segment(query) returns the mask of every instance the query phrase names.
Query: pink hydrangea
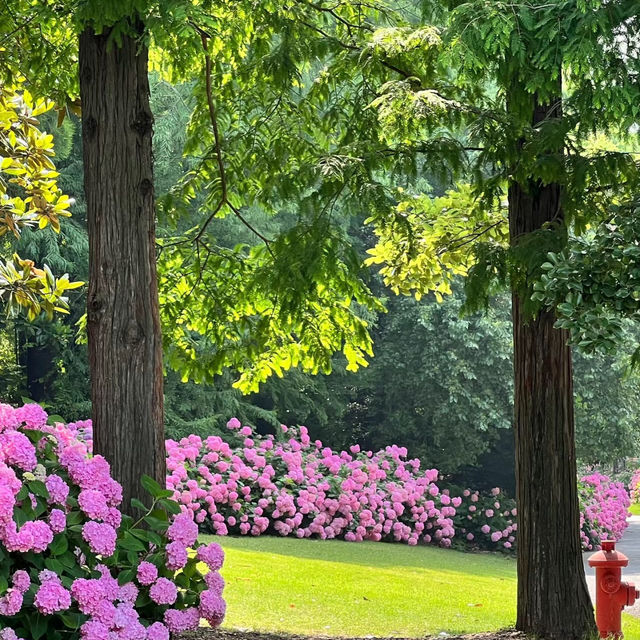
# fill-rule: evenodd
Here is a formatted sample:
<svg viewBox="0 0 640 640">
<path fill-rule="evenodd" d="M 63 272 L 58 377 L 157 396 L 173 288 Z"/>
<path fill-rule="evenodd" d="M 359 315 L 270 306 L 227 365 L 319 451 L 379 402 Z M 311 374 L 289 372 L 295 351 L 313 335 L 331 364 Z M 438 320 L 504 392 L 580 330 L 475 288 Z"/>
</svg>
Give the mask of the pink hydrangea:
<svg viewBox="0 0 640 640">
<path fill-rule="evenodd" d="M 45 551 L 53 540 L 53 533 L 49 525 L 43 521 L 26 521 L 19 530 L 9 532 L 5 541 L 5 545 L 9 551 L 25 553 L 31 551 L 37 553 L 41 553 Z"/>
<path fill-rule="evenodd" d="M 169 633 L 169 629 L 165 625 L 160 622 L 155 622 L 147 628 L 147 640 L 169 640 L 170 636 Z"/>
<path fill-rule="evenodd" d="M 174 542 L 179 542 L 186 547 L 191 547 L 197 541 L 198 533 L 198 527 L 190 513 L 185 512 L 176 516 L 167 530 L 167 537 Z"/>
<path fill-rule="evenodd" d="M 31 404 L 27 404 L 15 410 L 15 414 L 18 421 L 24 423 L 25 426 L 30 429 L 39 429 L 46 425 L 48 417 L 48 415 L 40 405 L 32 403 Z"/>
<path fill-rule="evenodd" d="M 218 571 L 222 566 L 224 562 L 224 552 L 218 543 L 211 543 L 207 545 L 203 545 L 198 548 L 197 555 L 197 559 L 205 563 L 211 571 Z"/>
<path fill-rule="evenodd" d="M 39 588 L 35 596 L 34 603 L 39 612 L 48 615 L 58 612 L 67 610 L 71 605 L 71 595 L 68 590 L 64 588 L 57 576 L 55 579 L 46 580 Z"/>
<path fill-rule="evenodd" d="M 158 571 L 155 565 L 149 562 L 144 561 L 138 566 L 137 573 L 137 578 L 141 585 L 147 586 L 152 584 L 157 579 L 158 575 Z"/>
<path fill-rule="evenodd" d="M 220 595 L 211 590 L 205 590 L 200 595 L 200 604 L 199 608 L 201 616 L 214 628 L 218 627 L 224 619 L 226 611 L 226 603 L 220 596 Z"/>
<path fill-rule="evenodd" d="M 8 465 L 12 465 L 17 467 L 23 471 L 32 471 L 37 465 L 37 460 L 35 448 L 29 439 L 22 432 L 6 430 L 0 434 L 0 451 L 2 452 L 3 462 Z"/>
<path fill-rule="evenodd" d="M 82 625 L 80 629 L 82 640 L 111 640 L 109 627 L 102 623 L 97 621 L 89 620 Z"/>
<path fill-rule="evenodd" d="M 211 571 L 205 574 L 204 578 L 207 585 L 210 590 L 220 596 L 222 595 L 225 586 L 225 582 L 222 576 L 216 571 Z"/>
<path fill-rule="evenodd" d="M 99 609 L 100 604 L 105 598 L 105 591 L 99 579 L 89 579 L 79 578 L 74 581 L 71 587 L 71 594 L 78 604 L 80 611 L 88 615 L 95 613 Z"/>
<path fill-rule="evenodd" d="M 156 604 L 163 605 L 172 605 L 177 600 L 177 588 L 175 584 L 166 578 L 160 577 L 151 587 L 149 594 L 151 598 Z"/>
<path fill-rule="evenodd" d="M 15 429 L 19 426 L 20 422 L 16 414 L 16 410 L 11 406 L 6 404 L 0 403 L 0 433 L 6 429 Z"/>
<path fill-rule="evenodd" d="M 115 529 L 109 524 L 90 521 L 83 525 L 82 534 L 83 538 L 87 542 L 94 553 L 107 557 L 113 555 L 116 545 L 117 533 Z"/>
<path fill-rule="evenodd" d="M 65 481 L 59 476 L 53 473 L 46 478 L 45 483 L 47 489 L 49 493 L 49 502 L 64 505 L 67 500 L 69 492 L 69 487 Z"/>
<path fill-rule="evenodd" d="M 94 489 L 86 489 L 81 491 L 78 497 L 78 503 L 83 512 L 91 519 L 104 519 L 107 515 L 109 510 L 105 496 L 101 491 Z"/>
<path fill-rule="evenodd" d="M 23 594 L 17 589 L 13 588 L 8 590 L 4 596 L 0 598 L 0 615 L 7 616 L 14 616 L 21 610 L 23 603 Z"/>
<path fill-rule="evenodd" d="M 118 598 L 121 602 L 133 604 L 136 600 L 138 596 L 139 591 L 135 584 L 131 582 L 122 585 L 119 589 L 118 594 Z"/>
<path fill-rule="evenodd" d="M 65 530 L 66 526 L 66 514 L 62 510 L 53 508 L 49 516 L 49 525 L 54 535 L 60 533 Z"/>
<path fill-rule="evenodd" d="M 167 568 L 173 571 L 181 569 L 187 564 L 188 558 L 187 548 L 179 541 L 169 543 L 166 547 L 167 559 L 166 564 Z"/>
<path fill-rule="evenodd" d="M 12 584 L 15 589 L 24 594 L 29 588 L 31 583 L 29 575 L 26 571 L 22 570 L 18 570 L 13 573 L 12 578 Z"/>
<path fill-rule="evenodd" d="M 175 609 L 168 609 L 164 615 L 164 622 L 171 633 L 180 633 L 186 631 L 190 631 L 198 628 L 200 620 L 200 614 L 199 610 L 193 607 L 181 610 Z"/>
</svg>

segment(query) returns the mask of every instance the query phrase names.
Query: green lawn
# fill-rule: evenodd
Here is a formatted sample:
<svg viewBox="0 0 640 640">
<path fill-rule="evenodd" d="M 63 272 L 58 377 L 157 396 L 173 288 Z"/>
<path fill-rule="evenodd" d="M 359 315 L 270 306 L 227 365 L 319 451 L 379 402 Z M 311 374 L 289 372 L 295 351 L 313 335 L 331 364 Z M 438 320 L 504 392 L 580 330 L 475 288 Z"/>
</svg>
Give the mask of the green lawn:
<svg viewBox="0 0 640 640">
<path fill-rule="evenodd" d="M 634 503 L 629 507 L 629 512 L 633 515 L 640 515 L 640 504 L 636 503 Z"/>
<path fill-rule="evenodd" d="M 214 538 L 225 547 L 226 559 L 223 574 L 227 582 L 228 613 L 225 626 L 229 628 L 343 636 L 401 636 L 416 637 L 443 632 L 457 633 L 489 631 L 512 626 L 515 620 L 515 562 L 511 559 L 491 554 L 470 554 L 434 548 L 374 543 L 353 543 L 260 537 L 256 538 Z M 626 617 L 625 640 L 640 640 L 640 621 Z"/>
</svg>

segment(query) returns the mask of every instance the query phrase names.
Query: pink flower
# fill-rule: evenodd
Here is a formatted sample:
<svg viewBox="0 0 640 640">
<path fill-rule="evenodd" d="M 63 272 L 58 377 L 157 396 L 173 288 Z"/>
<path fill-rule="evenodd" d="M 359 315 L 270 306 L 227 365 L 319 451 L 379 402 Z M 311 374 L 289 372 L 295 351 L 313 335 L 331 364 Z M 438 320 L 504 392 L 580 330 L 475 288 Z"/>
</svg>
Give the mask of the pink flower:
<svg viewBox="0 0 640 640">
<path fill-rule="evenodd" d="M 158 575 L 158 571 L 155 565 L 151 563 L 144 561 L 138 566 L 137 572 L 137 576 L 138 580 L 141 584 L 146 586 L 152 584 L 157 579 Z"/>
<path fill-rule="evenodd" d="M 167 537 L 174 542 L 180 542 L 183 546 L 188 547 L 194 545 L 197 540 L 198 534 L 198 527 L 189 513 L 181 513 L 175 517 L 172 523 L 167 530 Z"/>
<path fill-rule="evenodd" d="M 147 628 L 147 640 L 169 640 L 170 637 L 168 628 L 160 622 L 155 622 Z"/>
<path fill-rule="evenodd" d="M 166 567 L 173 571 L 181 569 L 187 564 L 188 558 L 187 548 L 179 541 L 169 543 L 166 547 L 167 557 Z"/>
<path fill-rule="evenodd" d="M 0 599 L 0 615 L 5 616 L 12 616 L 17 614 L 21 610 L 23 602 L 23 595 L 18 589 L 9 589 L 7 593 Z"/>
<path fill-rule="evenodd" d="M 78 499 L 78 503 L 83 512 L 91 519 L 104 519 L 108 513 L 108 507 L 105 495 L 96 489 L 88 489 L 80 492 Z"/>
<path fill-rule="evenodd" d="M 219 596 L 221 596 L 224 590 L 225 582 L 222 576 L 216 571 L 210 571 L 204 575 L 204 579 L 209 589 L 213 592 Z"/>
<path fill-rule="evenodd" d="M 163 605 L 171 605 L 177 600 L 177 589 L 175 584 L 166 578 L 159 578 L 153 585 L 150 590 L 150 597 L 156 604 Z"/>
<path fill-rule="evenodd" d="M 83 539 L 87 542 L 94 553 L 107 557 L 113 555 L 115 550 L 117 534 L 114 528 L 108 524 L 91 521 L 84 524 L 82 532 Z"/>
<path fill-rule="evenodd" d="M 200 595 L 200 604 L 199 608 L 201 616 L 214 628 L 218 627 L 224 619 L 226 611 L 226 603 L 220 596 L 213 591 L 209 590 L 205 590 Z"/>
<path fill-rule="evenodd" d="M 13 573 L 12 580 L 13 587 L 21 593 L 25 593 L 29 588 L 31 583 L 30 578 L 27 572 L 23 570 L 18 570 Z"/>
<path fill-rule="evenodd" d="M 54 535 L 60 533 L 65 530 L 66 526 L 66 515 L 62 510 L 58 509 L 53 509 L 49 516 L 49 525 Z"/>
<path fill-rule="evenodd" d="M 48 414 L 44 411 L 40 405 L 32 403 L 23 406 L 15 410 L 15 415 L 19 422 L 22 422 L 28 429 L 39 429 L 45 425 L 46 425 L 48 418 Z"/>
<path fill-rule="evenodd" d="M 93 621 L 90 620 L 84 623 L 80 628 L 82 640 L 110 640 L 109 628 L 101 622 Z"/>
<path fill-rule="evenodd" d="M 71 594 L 62 585 L 59 579 L 51 579 L 43 583 L 38 590 L 35 596 L 34 603 L 39 612 L 47 615 L 66 610 L 71 606 Z"/>
<path fill-rule="evenodd" d="M 126 583 L 119 588 L 117 598 L 123 603 L 128 603 L 133 605 L 137 599 L 139 591 L 135 584 L 132 582 L 128 582 L 130 583 Z"/>
<path fill-rule="evenodd" d="M 211 543 L 205 546 L 203 545 L 198 548 L 197 555 L 197 559 L 205 563 L 211 571 L 217 571 L 222 567 L 224 560 L 224 552 L 218 543 Z"/>
<path fill-rule="evenodd" d="M 66 482 L 58 475 L 52 474 L 46 478 L 45 483 L 47 489 L 49 493 L 49 503 L 65 504 L 69 493 L 69 488 Z"/>
<path fill-rule="evenodd" d="M 76 601 L 81 612 L 91 616 L 97 610 L 100 604 L 105 598 L 105 594 L 103 586 L 98 579 L 87 579 L 79 578 L 74 581 L 71 587 L 71 594 Z"/>
<path fill-rule="evenodd" d="M 169 609 L 164 613 L 164 622 L 171 633 L 179 633 L 196 629 L 199 625 L 200 619 L 200 614 L 198 609 L 192 607 L 183 610 Z"/>
</svg>

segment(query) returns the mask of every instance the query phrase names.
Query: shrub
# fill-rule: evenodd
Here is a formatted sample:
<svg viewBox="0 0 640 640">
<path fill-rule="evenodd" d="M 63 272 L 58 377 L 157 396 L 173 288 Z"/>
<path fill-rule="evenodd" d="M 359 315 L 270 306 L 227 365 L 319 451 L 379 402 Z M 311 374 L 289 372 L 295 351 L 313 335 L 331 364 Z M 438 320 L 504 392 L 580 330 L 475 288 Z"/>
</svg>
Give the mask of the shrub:
<svg viewBox="0 0 640 640">
<path fill-rule="evenodd" d="M 90 423 L 47 426 L 47 414 L 36 404 L 14 409 L 0 403 L 0 636 L 1 640 L 82 638 L 88 640 L 167 640 L 170 633 L 197 627 L 202 616 L 216 627 L 224 618 L 223 581 L 218 573 L 224 557 L 219 545 L 200 546 L 191 558 L 186 551 L 196 543 L 198 528 L 191 515 L 170 499 L 171 493 L 146 476 L 142 481 L 153 497 L 149 508 L 134 500 L 141 517 L 136 521 L 120 512 L 122 489 L 111 477 L 108 462 L 100 456 L 89 456 L 87 443 L 77 439 L 84 429 L 90 433 Z M 204 562 L 211 571 L 204 577 L 198 570 L 198 562 Z"/>
<path fill-rule="evenodd" d="M 195 520 L 217 534 L 259 535 L 265 533 L 299 537 L 340 538 L 350 541 L 373 540 L 401 541 L 414 545 L 420 542 L 432 542 L 449 547 L 455 532 L 452 518 L 460 498 L 451 498 L 438 489 L 438 470 L 420 470 L 420 460 L 406 460 L 406 448 L 390 446 L 377 453 L 360 451 L 358 446 L 351 447 L 349 452 L 335 452 L 318 441 L 312 442 L 305 427 L 289 428 L 283 425 L 278 436 L 261 436 L 235 420 L 230 420 L 228 438 L 214 436 L 203 440 L 196 436 L 167 442 L 168 462 L 167 487 L 174 490 L 174 498 L 194 514 Z"/>
<path fill-rule="evenodd" d="M 627 526 L 628 509 L 631 502 L 628 492 L 622 483 L 611 481 L 609 477 L 598 473 L 582 477 L 579 482 L 580 520 L 580 533 L 583 549 L 588 550 L 600 548 L 600 542 L 604 539 L 620 540 Z"/>
<path fill-rule="evenodd" d="M 462 492 L 463 500 L 456 514 L 454 521 L 457 536 L 473 547 L 491 550 L 509 551 L 514 549 L 517 529 L 516 517 L 517 513 L 515 501 L 503 493 L 500 488 L 494 488 L 491 492 L 483 493 L 466 489 Z"/>
</svg>

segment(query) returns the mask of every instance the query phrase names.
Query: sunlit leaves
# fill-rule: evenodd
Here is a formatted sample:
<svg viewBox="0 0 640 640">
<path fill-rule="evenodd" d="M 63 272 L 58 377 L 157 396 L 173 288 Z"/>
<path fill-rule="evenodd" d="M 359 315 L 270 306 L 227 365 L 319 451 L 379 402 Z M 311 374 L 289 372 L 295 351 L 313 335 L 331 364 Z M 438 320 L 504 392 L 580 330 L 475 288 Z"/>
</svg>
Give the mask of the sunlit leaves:
<svg viewBox="0 0 640 640">
<path fill-rule="evenodd" d="M 314 373 L 331 371 L 331 358 L 335 352 L 344 351 L 350 370 L 365 365 L 372 354 L 372 343 L 361 308 L 382 309 L 358 275 L 358 261 L 343 239 L 324 227 L 300 225 L 281 235 L 268 250 L 263 246 L 243 246 L 227 249 L 206 242 L 196 247 L 185 245 L 164 249 L 161 255 L 161 305 L 164 324 L 163 332 L 168 363 L 188 378 L 209 382 L 228 365 L 240 374 L 236 385 L 245 392 L 254 391 L 271 375 L 282 376 L 285 370 L 295 367 Z"/>
<path fill-rule="evenodd" d="M 55 232 L 60 232 L 60 219 L 69 216 L 70 199 L 59 190 L 56 183 L 57 173 L 51 158 L 53 154 L 53 137 L 39 130 L 37 116 L 47 111 L 53 105 L 41 100 L 35 101 L 27 90 L 21 94 L 0 85 L 0 236 L 18 238 L 22 229 L 51 227 Z M 14 255 L 12 259 L 0 260 L 0 298 L 10 315 L 24 309 L 30 320 L 44 311 L 50 318 L 54 312 L 67 312 L 66 292 L 82 285 L 78 282 L 70 282 L 67 274 L 57 280 L 48 267 L 36 268 L 33 262 Z"/>
<path fill-rule="evenodd" d="M 499 205 L 494 209 L 483 208 L 474 198 L 469 186 L 463 184 L 455 191 L 450 191 L 444 197 L 432 198 L 427 195 L 416 195 L 402 200 L 390 216 L 373 220 L 378 241 L 375 247 L 369 250 L 368 264 L 381 266 L 380 272 L 388 286 L 396 293 L 421 295 L 433 291 L 438 299 L 451 292 L 451 284 L 456 276 L 466 275 L 469 269 L 475 262 L 474 246 L 480 240 L 500 246 L 506 243 L 506 215 Z"/>
</svg>

